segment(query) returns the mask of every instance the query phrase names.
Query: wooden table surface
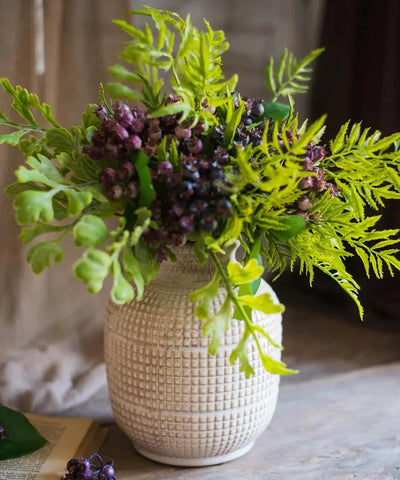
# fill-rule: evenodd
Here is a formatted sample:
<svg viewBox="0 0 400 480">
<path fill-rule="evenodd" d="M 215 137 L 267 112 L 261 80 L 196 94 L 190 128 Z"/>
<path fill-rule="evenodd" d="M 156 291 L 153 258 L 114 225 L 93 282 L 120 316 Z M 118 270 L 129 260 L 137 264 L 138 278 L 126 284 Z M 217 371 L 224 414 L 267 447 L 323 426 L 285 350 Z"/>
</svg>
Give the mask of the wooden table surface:
<svg viewBox="0 0 400 480">
<path fill-rule="evenodd" d="M 277 409 L 271 424 L 258 440 L 254 448 L 244 457 L 222 465 L 199 468 L 181 468 L 162 465 L 143 458 L 134 449 L 129 440 L 116 425 L 110 425 L 109 434 L 101 450 L 102 458 L 115 460 L 117 480 L 189 480 L 193 479 L 216 480 L 400 480 L 400 331 L 377 330 L 361 323 L 357 318 L 345 318 L 335 312 L 317 311 L 310 315 L 309 311 L 291 306 L 285 313 L 284 331 L 285 345 L 284 359 L 294 368 L 300 368 L 301 373 L 295 377 L 282 378 Z"/>
<path fill-rule="evenodd" d="M 198 468 L 178 468 L 162 465 L 143 458 L 135 451 L 130 442 L 115 425 L 110 426 L 109 434 L 100 452 L 104 459 L 114 458 L 118 480 L 194 479 L 211 480 L 239 479 L 244 480 L 348 480 L 352 479 L 369 480 L 400 480 L 400 361 L 392 364 L 369 368 L 293 384 L 284 384 L 281 389 L 276 413 L 269 427 L 258 440 L 252 451 L 240 459 L 218 466 Z"/>
</svg>

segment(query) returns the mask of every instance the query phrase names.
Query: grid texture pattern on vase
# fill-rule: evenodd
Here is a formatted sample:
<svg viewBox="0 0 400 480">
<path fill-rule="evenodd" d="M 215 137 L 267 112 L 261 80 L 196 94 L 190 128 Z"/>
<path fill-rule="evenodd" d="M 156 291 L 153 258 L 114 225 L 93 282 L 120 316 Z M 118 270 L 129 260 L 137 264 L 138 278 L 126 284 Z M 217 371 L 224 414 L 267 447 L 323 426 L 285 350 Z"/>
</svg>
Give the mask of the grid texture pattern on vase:
<svg viewBox="0 0 400 480">
<path fill-rule="evenodd" d="M 193 268 L 192 261 L 182 269 L 182 265 L 166 265 L 153 283 L 148 286 L 141 302 L 120 306 L 110 303 L 107 309 L 105 332 L 105 354 L 110 397 L 115 418 L 121 427 L 137 446 L 157 454 L 185 458 L 209 457 L 226 454 L 243 447 L 257 438 L 270 422 L 275 408 L 278 394 L 279 376 L 269 374 L 264 371 L 255 344 L 250 344 L 248 350 L 249 360 L 255 371 L 255 376 L 247 380 L 239 369 L 239 364 L 231 365 L 229 359 L 230 354 L 241 338 L 243 331 L 243 322 L 232 322 L 222 341 L 218 355 L 212 357 L 208 352 L 209 339 L 202 336 L 200 320 L 194 315 L 194 308 L 188 294 L 205 283 L 204 278 L 211 273 L 206 269 L 199 274 L 198 264 Z M 265 329 L 276 343 L 281 343 L 281 314 L 270 315 L 254 312 L 253 320 Z M 272 347 L 266 339 L 259 337 L 265 352 L 276 359 L 280 359 L 280 350 Z M 225 291 L 221 289 L 212 306 L 212 311 L 217 312 L 225 297 Z M 269 286 L 263 285 L 264 291 L 269 291 L 278 302 Z"/>
<path fill-rule="evenodd" d="M 275 405 L 269 411 L 267 415 L 260 409 L 254 408 L 241 412 L 226 412 L 220 415 L 201 416 L 197 417 L 168 414 L 162 414 L 158 412 L 143 412 L 135 409 L 134 405 L 129 406 L 116 399 L 114 410 L 117 420 L 120 425 L 139 447 L 167 455 L 186 458 L 195 457 L 202 457 L 222 455 L 240 448 L 257 438 L 268 425 L 272 417 Z"/>
<path fill-rule="evenodd" d="M 201 335 L 201 323 L 194 313 L 193 303 L 189 300 L 188 295 L 182 296 L 182 292 L 175 292 L 170 289 L 159 290 L 146 292 L 143 299 L 135 304 L 134 311 L 130 305 L 124 305 L 120 306 L 110 303 L 107 310 L 108 325 L 112 325 L 112 331 L 117 335 L 124 338 L 128 341 L 133 340 L 137 343 L 150 344 L 154 346 L 167 347 L 179 346 L 191 348 L 208 346 L 209 340 Z M 265 329 L 276 343 L 281 343 L 281 314 L 275 314 L 267 316 L 254 310 L 253 315 L 253 321 Z M 233 321 L 222 339 L 221 345 L 232 346 L 237 345 L 243 333 L 243 322 Z M 220 307 L 225 297 L 225 292 L 221 289 L 212 306 L 212 312 L 216 312 Z M 268 348 L 268 341 L 263 344 Z"/>
</svg>

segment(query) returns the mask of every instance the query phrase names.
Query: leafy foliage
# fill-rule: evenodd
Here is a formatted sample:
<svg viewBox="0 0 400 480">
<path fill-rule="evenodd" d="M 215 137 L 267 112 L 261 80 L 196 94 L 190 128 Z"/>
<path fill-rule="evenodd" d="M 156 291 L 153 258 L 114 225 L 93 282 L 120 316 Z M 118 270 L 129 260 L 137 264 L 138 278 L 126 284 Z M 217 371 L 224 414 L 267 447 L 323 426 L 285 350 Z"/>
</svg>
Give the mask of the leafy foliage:
<svg viewBox="0 0 400 480">
<path fill-rule="evenodd" d="M 141 85 L 142 89 L 141 95 L 135 90 L 119 83 L 107 84 L 108 91 L 115 97 L 129 98 L 142 101 L 151 112 L 153 117 L 158 117 L 173 114 L 178 112 L 182 113 L 181 120 L 191 119 L 194 124 L 200 121 L 205 122 L 206 126 L 215 123 L 215 118 L 207 109 L 209 105 L 218 106 L 221 102 L 221 97 L 234 91 L 238 79 L 236 75 L 226 81 L 221 68 L 221 56 L 229 47 L 223 31 L 214 31 L 205 19 L 206 32 L 202 32 L 193 26 L 189 15 L 185 20 L 175 13 L 158 10 L 147 6 L 140 10 L 134 10 L 132 14 L 141 14 L 151 18 L 156 30 L 155 35 L 149 23 L 145 24 L 143 31 L 123 20 L 113 22 L 132 38 L 120 55 L 121 59 L 136 67 L 136 72 L 132 72 L 122 65 L 116 64 L 110 68 L 110 72 L 117 80 Z M 167 93 L 163 88 L 165 83 L 159 71 L 170 72 L 169 85 L 181 99 L 178 104 L 164 105 Z"/>
<path fill-rule="evenodd" d="M 281 96 L 293 95 L 306 92 L 308 88 L 307 84 L 311 79 L 310 74 L 312 71 L 310 64 L 322 53 L 324 49 L 315 49 L 300 61 L 297 61 L 293 54 L 285 48 L 275 71 L 274 68 L 274 60 L 271 56 L 266 71 L 266 84 L 273 94 L 273 103 Z"/>
<path fill-rule="evenodd" d="M 142 30 L 121 19 L 114 22 L 130 37 L 120 57 L 132 69 L 117 63 L 109 70 L 117 81 L 106 86 L 113 99 L 122 98 L 140 102 L 147 107 L 146 117 L 127 107 L 132 122 L 135 113 L 135 131 L 129 133 L 124 126 L 116 131 L 116 104 L 109 105 L 102 84 L 99 89 L 100 106 L 88 105 L 79 126 L 64 129 L 54 120 L 50 107 L 19 86 L 13 87 L 6 78 L 0 81 L 22 123 L 15 122 L 0 112 L 0 124 L 14 130 L 0 137 L 0 141 L 19 147 L 27 161 L 16 170 L 17 181 L 7 187 L 6 193 L 15 196 L 14 207 L 17 221 L 22 227 L 20 238 L 24 243 L 34 242 L 26 256 L 34 272 L 38 273 L 63 258 L 62 240 L 69 235 L 73 236 L 77 247 L 83 248 L 83 254 L 74 266 L 75 275 L 93 292 L 99 292 L 107 276 L 112 275 L 111 297 L 118 304 L 142 298 L 146 285 L 154 279 L 164 257 L 174 260 L 174 252 L 165 247 L 161 260 L 156 244 L 148 241 L 148 231 L 160 234 L 162 222 L 155 206 L 157 202 L 163 206 L 168 199 L 157 190 L 159 183 L 167 192 L 174 189 L 158 171 L 166 163 L 176 177 L 184 178 L 184 161 L 215 160 L 222 153 L 225 162 L 219 179 L 206 178 L 214 190 L 224 189 L 224 203 L 230 205 L 228 215 L 213 228 L 189 232 L 182 240 L 191 242 L 201 265 L 209 257 L 215 266 L 215 274 L 209 283 L 191 294 L 204 335 L 210 336 L 210 353 L 215 354 L 232 319 L 243 323 L 243 335 L 230 357 L 232 363 L 238 361 L 246 377 L 255 373 L 246 353 L 251 342 L 256 345 L 264 368 L 275 374 L 290 374 L 295 372 L 262 351 L 265 341 L 280 349 L 266 331 L 254 322 L 253 311 L 277 315 L 284 306 L 275 304 L 267 293 L 257 293 L 265 269 L 278 276 L 288 267 L 308 276 L 312 284 L 316 268 L 330 277 L 355 301 L 362 318 L 363 312 L 358 297 L 359 286 L 346 269 L 346 258 L 354 255 L 359 257 L 367 275 L 383 276 L 385 271 L 392 275 L 400 268 L 398 256 L 398 230 L 378 230 L 379 215 L 368 215 L 368 209 L 379 210 L 387 200 L 400 198 L 400 133 L 385 136 L 348 121 L 326 147 L 319 145 L 325 129 L 325 115 L 312 123 L 299 123 L 291 96 L 305 91 L 310 78 L 311 64 L 323 49 L 315 50 L 299 61 L 285 49 L 276 67 L 272 57 L 266 69 L 266 84 L 272 95 L 271 101 L 255 104 L 235 91 L 238 76 L 226 80 L 223 73 L 221 55 L 229 48 L 223 32 L 213 30 L 205 20 L 203 32 L 175 13 L 144 7 L 132 13 L 143 15 L 150 20 Z M 93 158 L 87 153 L 104 141 L 105 127 L 116 149 L 118 141 L 132 134 L 136 143 L 128 151 L 126 145 L 122 166 L 117 158 L 102 153 Z M 115 175 L 118 168 L 135 170 L 135 182 L 108 185 L 107 175 Z M 245 252 L 240 263 L 222 261 L 223 257 L 238 242 Z M 213 312 L 213 304 L 222 287 L 226 295 L 218 311 Z M 107 220 L 114 216 L 120 221 L 111 228 Z M 38 112 L 46 126 L 40 125 L 35 116 Z M 199 157 L 193 158 L 195 146 L 202 152 Z M 162 136 L 160 125 L 163 121 L 166 134 Z M 177 147 L 186 141 L 184 152 Z M 184 137 L 188 132 L 194 146 Z M 287 103 L 277 103 L 282 96 Z M 118 195 L 110 189 L 116 186 Z"/>
</svg>

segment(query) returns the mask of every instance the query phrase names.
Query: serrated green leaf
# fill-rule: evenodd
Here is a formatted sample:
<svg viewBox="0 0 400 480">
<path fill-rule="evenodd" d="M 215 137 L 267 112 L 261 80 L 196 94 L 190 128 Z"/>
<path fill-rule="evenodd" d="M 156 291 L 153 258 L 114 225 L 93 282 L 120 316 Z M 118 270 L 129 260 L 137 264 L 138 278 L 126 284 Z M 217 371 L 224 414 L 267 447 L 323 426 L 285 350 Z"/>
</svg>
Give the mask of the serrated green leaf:
<svg viewBox="0 0 400 480">
<path fill-rule="evenodd" d="M 17 182 L 9 184 L 4 190 L 4 193 L 8 195 L 13 196 L 27 190 L 38 190 L 43 191 L 43 187 L 37 185 L 36 183 L 32 182 L 28 182 L 20 183 Z"/>
<path fill-rule="evenodd" d="M 260 356 L 263 366 L 265 370 L 272 374 L 283 375 L 293 375 L 298 373 L 298 370 L 289 369 L 285 363 L 281 361 L 276 360 L 270 356 L 269 356 L 263 352 L 260 352 Z"/>
<path fill-rule="evenodd" d="M 145 285 L 151 282 L 156 276 L 159 270 L 160 264 L 155 258 L 155 249 L 147 244 L 141 239 L 134 247 L 135 258 L 139 261 L 142 274 Z"/>
<path fill-rule="evenodd" d="M 245 377 L 248 378 L 255 374 L 254 370 L 249 361 L 247 353 L 247 349 L 249 336 L 249 332 L 246 326 L 243 335 L 236 348 L 232 350 L 230 357 L 230 362 L 233 366 L 237 360 L 239 360 L 240 366 L 240 371 L 245 373 Z"/>
<path fill-rule="evenodd" d="M 12 146 L 15 146 L 19 144 L 20 140 L 25 134 L 29 133 L 29 131 L 25 130 L 19 130 L 5 134 L 0 135 L 0 144 L 6 143 Z"/>
<path fill-rule="evenodd" d="M 6 438 L 0 440 L 0 460 L 15 458 L 31 453 L 39 449 L 45 445 L 47 441 L 36 429 L 23 414 L 14 410 L 4 406 L 0 406 L 0 424 L 5 430 Z"/>
<path fill-rule="evenodd" d="M 80 219 L 73 229 L 73 233 L 75 240 L 75 246 L 83 246 L 97 247 L 101 245 L 106 239 L 108 235 L 107 227 L 103 221 L 99 218 L 91 214 L 86 214 Z"/>
<path fill-rule="evenodd" d="M 63 250 L 57 241 L 44 241 L 46 242 L 41 242 L 34 245 L 28 250 L 27 255 L 27 261 L 36 275 L 40 273 L 47 268 L 50 267 L 53 261 L 57 263 L 62 262 L 64 255 Z"/>
<path fill-rule="evenodd" d="M 93 293 L 100 291 L 103 285 L 103 283 L 109 272 L 112 260 L 110 256 L 105 252 L 91 247 L 86 250 L 81 258 L 74 265 L 73 269 L 76 276 L 88 286 L 88 290 Z"/>
<path fill-rule="evenodd" d="M 284 312 L 284 308 L 282 304 L 275 304 L 272 299 L 270 294 L 264 293 L 257 296 L 249 295 L 242 295 L 237 297 L 238 302 L 241 304 L 260 311 L 266 314 L 272 314 Z"/>
<path fill-rule="evenodd" d="M 55 193 L 54 191 L 47 191 L 49 192 L 27 190 L 17 195 L 13 204 L 16 214 L 16 219 L 18 224 L 24 224 L 35 223 L 40 220 L 46 223 L 50 222 L 54 219 L 54 214 L 52 198 Z"/>
<path fill-rule="evenodd" d="M 230 280 L 233 285 L 240 285 L 247 284 L 257 279 L 262 275 L 263 271 L 263 267 L 258 264 L 257 260 L 253 258 L 249 260 L 245 266 L 243 266 L 239 263 L 229 262 L 227 266 L 227 272 Z"/>
<path fill-rule="evenodd" d="M 201 320 L 206 320 L 210 315 L 212 303 L 218 292 L 220 278 L 216 273 L 210 282 L 206 285 L 198 289 L 191 293 L 189 297 L 190 301 L 194 303 L 199 302 L 199 304 L 195 308 L 195 315 Z"/>
<path fill-rule="evenodd" d="M 134 255 L 131 247 L 127 246 L 124 250 L 123 257 L 123 267 L 128 281 L 134 281 L 137 291 L 136 299 L 139 301 L 142 299 L 144 291 L 144 281 L 139 262 Z"/>
<path fill-rule="evenodd" d="M 56 154 L 60 153 L 69 154 L 77 150 L 77 145 L 75 140 L 71 132 L 64 128 L 54 128 L 47 131 L 45 135 L 49 147 L 53 148 Z"/>
<path fill-rule="evenodd" d="M 81 213 L 83 209 L 91 203 L 93 196 L 91 192 L 86 190 L 78 190 L 71 188 L 69 188 L 64 190 L 68 202 L 67 207 L 67 212 L 69 216 L 75 216 Z"/>
<path fill-rule="evenodd" d="M 19 182 L 23 183 L 30 182 L 41 183 L 50 187 L 56 187 L 58 183 L 50 179 L 44 174 L 39 171 L 35 170 L 28 169 L 22 165 L 16 170 L 15 174 Z"/>
<path fill-rule="evenodd" d="M 210 354 L 215 355 L 217 352 L 224 334 L 229 327 L 232 314 L 231 299 L 227 296 L 224 301 L 222 305 L 220 310 L 212 317 L 207 320 L 202 326 L 202 331 L 204 336 L 211 336 L 211 340 L 208 349 Z"/>
<path fill-rule="evenodd" d="M 35 227 L 31 228 L 22 228 L 19 236 L 18 237 L 22 242 L 26 244 L 31 242 L 35 238 L 44 234 L 49 233 L 62 232 L 65 228 L 65 226 L 60 226 L 49 224 L 38 223 Z"/>
</svg>

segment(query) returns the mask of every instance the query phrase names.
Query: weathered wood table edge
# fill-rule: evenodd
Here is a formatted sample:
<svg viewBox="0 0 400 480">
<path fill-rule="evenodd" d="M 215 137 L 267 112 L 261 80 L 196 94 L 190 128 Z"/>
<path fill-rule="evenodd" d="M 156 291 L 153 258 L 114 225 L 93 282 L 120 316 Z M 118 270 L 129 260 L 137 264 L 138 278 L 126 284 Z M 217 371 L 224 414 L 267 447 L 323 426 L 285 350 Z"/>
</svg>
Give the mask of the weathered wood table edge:
<svg viewBox="0 0 400 480">
<path fill-rule="evenodd" d="M 109 435 L 101 450 L 103 458 L 114 458 L 118 480 L 194 479 L 211 480 L 246 479 L 285 480 L 348 480 L 352 479 L 373 480 L 400 480 L 400 361 L 394 363 L 372 367 L 293 384 L 282 384 L 277 410 L 269 428 L 261 435 L 252 451 L 240 459 L 221 465 L 203 468 L 179 468 L 162 465 L 143 458 L 135 451 L 130 442 L 116 425 L 110 425 Z"/>
</svg>

